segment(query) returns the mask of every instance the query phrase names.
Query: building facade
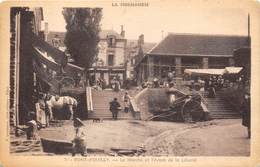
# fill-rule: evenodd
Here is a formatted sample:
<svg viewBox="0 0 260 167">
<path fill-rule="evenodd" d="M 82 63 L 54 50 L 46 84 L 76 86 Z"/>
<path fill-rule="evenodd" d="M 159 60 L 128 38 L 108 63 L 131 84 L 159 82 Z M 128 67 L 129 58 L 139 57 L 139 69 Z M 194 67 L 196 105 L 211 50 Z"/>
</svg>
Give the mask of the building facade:
<svg viewBox="0 0 260 167">
<path fill-rule="evenodd" d="M 9 97 L 10 101 L 9 105 L 10 111 L 10 124 L 17 126 L 23 124 L 25 124 L 28 113 L 29 112 L 34 110 L 35 94 L 35 75 L 33 69 L 33 46 L 33 34 L 37 35 L 39 38 L 43 38 L 42 33 L 42 22 L 44 21 L 42 8 L 15 7 L 10 8 L 10 93 Z"/>
<path fill-rule="evenodd" d="M 135 68 L 137 75 L 138 82 L 141 83 L 145 81 L 151 81 L 155 78 L 162 79 L 166 78 L 169 72 L 175 73 L 175 77 L 181 79 L 185 69 L 198 69 L 217 68 L 215 69 L 223 68 L 229 66 L 234 66 L 233 51 L 236 49 L 249 46 L 249 41 L 247 36 L 239 36 L 217 35 L 189 34 L 169 34 L 165 38 L 146 54 L 142 57 L 140 61 L 136 64 Z"/>
<path fill-rule="evenodd" d="M 122 26 L 121 28 L 121 32 L 120 34 L 113 30 L 102 30 L 99 35 L 100 35 L 100 41 L 98 45 L 99 49 L 99 53 L 92 66 L 93 67 L 89 69 L 90 81 L 90 85 L 94 85 L 97 79 L 102 78 L 105 82 L 108 88 L 112 79 L 112 78 L 116 77 L 123 81 L 126 77 L 126 70 L 125 63 L 126 55 L 125 53 L 127 40 L 125 38 L 125 32 Z M 64 43 L 65 36 L 65 32 L 49 32 L 48 35 L 47 42 L 63 51 L 67 50 L 66 49 Z"/>
<path fill-rule="evenodd" d="M 140 34 L 137 40 L 127 40 L 127 44 L 126 61 L 126 77 L 135 82 L 136 82 L 136 78 L 137 74 L 135 70 L 135 65 L 142 59 L 145 54 L 153 48 L 156 44 L 156 43 L 149 42 L 145 42 L 143 34 Z"/>
<path fill-rule="evenodd" d="M 102 30 L 100 33 L 99 52 L 97 58 L 94 63 L 92 67 L 92 68 L 89 69 L 90 73 L 90 76 L 93 83 L 99 78 L 100 78 L 105 81 L 107 87 L 108 86 L 109 87 L 111 80 L 115 77 L 120 78 L 121 81 L 124 81 L 126 77 L 126 66 L 125 68 L 126 53 L 125 55 L 127 39 L 126 41 L 125 37 L 125 33 L 122 26 L 121 32 L 120 34 L 113 30 Z"/>
</svg>

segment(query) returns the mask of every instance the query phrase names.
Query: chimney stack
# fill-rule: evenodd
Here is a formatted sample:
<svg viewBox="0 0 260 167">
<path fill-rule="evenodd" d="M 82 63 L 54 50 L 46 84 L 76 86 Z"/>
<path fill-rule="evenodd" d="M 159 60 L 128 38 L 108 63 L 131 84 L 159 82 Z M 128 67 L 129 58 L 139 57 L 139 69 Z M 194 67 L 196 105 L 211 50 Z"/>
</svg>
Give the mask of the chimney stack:
<svg viewBox="0 0 260 167">
<path fill-rule="evenodd" d="M 139 47 L 140 46 L 144 44 L 144 34 L 141 34 L 139 37 L 138 42 Z"/>
<path fill-rule="evenodd" d="M 121 33 L 120 33 L 123 38 L 125 38 L 125 33 L 123 25 L 121 25 Z"/>
<path fill-rule="evenodd" d="M 48 31 L 48 22 L 45 22 L 44 25 L 44 35 L 45 41 L 47 41 Z"/>
</svg>

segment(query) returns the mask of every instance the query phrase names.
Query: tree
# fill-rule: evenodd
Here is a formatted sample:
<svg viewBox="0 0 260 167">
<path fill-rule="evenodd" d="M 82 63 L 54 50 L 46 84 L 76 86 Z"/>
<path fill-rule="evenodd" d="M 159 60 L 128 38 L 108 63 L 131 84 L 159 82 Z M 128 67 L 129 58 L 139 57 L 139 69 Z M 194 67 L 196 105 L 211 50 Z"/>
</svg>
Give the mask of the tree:
<svg viewBox="0 0 260 167">
<path fill-rule="evenodd" d="M 64 8 L 62 13 L 66 22 L 66 28 L 67 32 L 66 33 L 64 42 L 69 52 L 74 59 L 75 60 L 75 64 L 86 69 L 87 70 L 92 65 L 94 60 L 98 53 L 98 48 L 100 27 L 100 23 L 102 16 L 102 8 Z"/>
</svg>

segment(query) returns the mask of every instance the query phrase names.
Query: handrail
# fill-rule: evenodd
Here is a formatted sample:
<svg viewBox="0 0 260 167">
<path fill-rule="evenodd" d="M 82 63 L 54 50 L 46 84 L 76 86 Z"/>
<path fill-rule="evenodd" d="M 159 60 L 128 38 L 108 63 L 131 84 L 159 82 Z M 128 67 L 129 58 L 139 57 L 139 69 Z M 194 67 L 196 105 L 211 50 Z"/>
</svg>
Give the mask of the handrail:
<svg viewBox="0 0 260 167">
<path fill-rule="evenodd" d="M 136 112 L 140 112 L 140 110 L 137 105 L 135 100 L 134 99 L 130 99 L 130 103 L 132 106 L 133 111 Z"/>
<path fill-rule="evenodd" d="M 86 97 L 87 103 L 87 110 L 89 111 L 93 111 L 94 109 L 93 110 L 93 105 L 92 92 L 91 87 L 86 87 L 86 95 L 87 99 Z"/>
</svg>

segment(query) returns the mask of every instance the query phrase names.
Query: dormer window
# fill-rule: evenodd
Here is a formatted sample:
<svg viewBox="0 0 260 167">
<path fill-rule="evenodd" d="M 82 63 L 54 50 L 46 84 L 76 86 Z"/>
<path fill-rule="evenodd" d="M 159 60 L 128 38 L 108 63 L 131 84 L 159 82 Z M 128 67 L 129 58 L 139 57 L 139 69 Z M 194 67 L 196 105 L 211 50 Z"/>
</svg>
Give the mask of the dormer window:
<svg viewBox="0 0 260 167">
<path fill-rule="evenodd" d="M 108 43 L 108 47 L 115 47 L 116 41 L 116 40 L 115 36 L 111 35 L 107 37 Z"/>
</svg>

